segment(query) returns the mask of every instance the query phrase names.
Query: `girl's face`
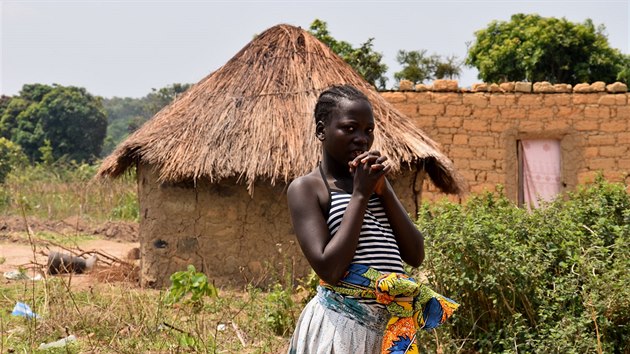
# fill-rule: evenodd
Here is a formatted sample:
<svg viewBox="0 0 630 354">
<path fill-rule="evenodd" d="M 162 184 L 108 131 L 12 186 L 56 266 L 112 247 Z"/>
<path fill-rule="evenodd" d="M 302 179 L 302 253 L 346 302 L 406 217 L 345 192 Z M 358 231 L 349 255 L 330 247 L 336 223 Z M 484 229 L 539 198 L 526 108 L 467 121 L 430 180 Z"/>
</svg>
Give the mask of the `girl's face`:
<svg viewBox="0 0 630 354">
<path fill-rule="evenodd" d="M 374 140 L 374 121 L 372 109 L 369 103 L 364 100 L 342 100 L 337 107 L 327 124 L 323 125 L 322 130 L 324 138 L 322 141 L 325 153 L 329 154 L 336 161 L 340 163 L 346 164 L 362 153 L 370 149 Z M 318 133 L 320 128 L 318 125 Z"/>
</svg>

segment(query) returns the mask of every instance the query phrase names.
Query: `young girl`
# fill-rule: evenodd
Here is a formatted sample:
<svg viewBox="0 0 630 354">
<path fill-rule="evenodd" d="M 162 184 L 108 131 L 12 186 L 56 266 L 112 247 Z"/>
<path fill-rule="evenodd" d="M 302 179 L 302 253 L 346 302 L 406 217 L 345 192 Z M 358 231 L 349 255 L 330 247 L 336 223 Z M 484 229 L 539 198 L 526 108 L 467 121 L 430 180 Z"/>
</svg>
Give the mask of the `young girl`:
<svg viewBox="0 0 630 354">
<path fill-rule="evenodd" d="M 381 283 L 381 288 L 399 289 L 410 284 L 392 283 L 395 279 L 414 282 L 404 275 L 403 261 L 414 267 L 420 266 L 424 258 L 424 240 L 398 199 L 386 177 L 390 169 L 386 157 L 371 149 L 374 138 L 375 123 L 370 102 L 364 94 L 352 86 L 333 86 L 320 94 L 315 110 L 316 138 L 322 142 L 322 160 L 312 172 L 293 181 L 288 188 L 288 202 L 293 226 L 303 253 L 322 282 L 316 297 L 309 302 L 302 312 L 291 342 L 289 353 L 380 353 L 386 327 L 393 313 L 384 305 L 399 297 L 415 307 L 413 299 L 419 292 L 416 283 L 414 290 L 385 296 L 388 300 L 375 293 L 374 288 L 385 276 L 392 274 L 391 279 Z M 415 329 L 408 348 L 414 347 Z"/>
</svg>

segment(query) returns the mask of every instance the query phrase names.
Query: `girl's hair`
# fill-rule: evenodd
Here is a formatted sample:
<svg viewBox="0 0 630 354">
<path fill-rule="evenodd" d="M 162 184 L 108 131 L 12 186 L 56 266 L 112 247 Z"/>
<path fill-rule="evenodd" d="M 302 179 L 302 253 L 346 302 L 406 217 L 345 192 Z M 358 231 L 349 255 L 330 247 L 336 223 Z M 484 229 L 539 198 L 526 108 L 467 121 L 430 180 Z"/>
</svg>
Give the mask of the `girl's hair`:
<svg viewBox="0 0 630 354">
<path fill-rule="evenodd" d="M 316 124 L 321 121 L 325 124 L 328 123 L 333 112 L 343 99 L 352 101 L 359 100 L 364 100 L 369 103 L 369 101 L 366 95 L 355 87 L 348 85 L 335 85 L 322 92 L 319 96 L 315 108 L 314 115 Z"/>
</svg>

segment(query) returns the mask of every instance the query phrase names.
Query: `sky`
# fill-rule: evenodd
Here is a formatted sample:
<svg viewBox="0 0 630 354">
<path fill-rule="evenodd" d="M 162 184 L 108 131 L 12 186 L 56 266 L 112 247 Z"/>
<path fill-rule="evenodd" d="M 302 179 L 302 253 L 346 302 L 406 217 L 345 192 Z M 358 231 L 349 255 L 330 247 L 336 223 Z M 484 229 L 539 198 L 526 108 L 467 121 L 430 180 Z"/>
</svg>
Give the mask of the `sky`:
<svg viewBox="0 0 630 354">
<path fill-rule="evenodd" d="M 563 17 L 570 21 L 581 22 L 589 18 L 597 25 L 604 25 L 611 46 L 629 55 L 630 35 L 630 0 L 532 0 L 528 1 L 508 0 L 398 0 L 276 1 L 234 0 L 227 1 L 205 0 L 188 1 L 94 0 L 0 0 L 0 94 L 17 95 L 24 84 L 37 83 L 85 87 L 90 93 L 104 97 L 141 97 L 156 89 L 175 83 L 195 83 L 222 66 L 256 35 L 277 24 L 286 23 L 307 29 L 314 18 L 325 21 L 332 36 L 357 46 L 373 37 L 374 50 L 383 54 L 383 62 L 388 65 L 388 88 L 394 84 L 393 73 L 402 69 L 395 59 L 399 50 L 423 50 L 443 56 L 456 55 L 461 61 L 466 57 L 467 43 L 474 42 L 474 32 L 484 28 L 493 20 L 506 21 L 515 13 L 536 13 L 545 17 Z M 459 79 L 460 87 L 468 87 L 478 81 L 476 69 L 465 67 Z"/>
</svg>

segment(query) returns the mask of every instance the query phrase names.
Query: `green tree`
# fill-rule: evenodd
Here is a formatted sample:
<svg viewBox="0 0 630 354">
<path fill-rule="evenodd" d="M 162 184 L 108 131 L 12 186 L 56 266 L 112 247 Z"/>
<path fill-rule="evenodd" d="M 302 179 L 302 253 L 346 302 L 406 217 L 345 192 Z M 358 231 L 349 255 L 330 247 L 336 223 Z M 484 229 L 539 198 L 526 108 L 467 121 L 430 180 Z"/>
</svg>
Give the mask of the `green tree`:
<svg viewBox="0 0 630 354">
<path fill-rule="evenodd" d="M 47 94 L 55 88 L 49 85 L 41 84 L 35 83 L 37 84 L 24 84 L 20 92 L 20 97 L 27 101 L 34 102 L 40 102 L 44 97 Z"/>
<path fill-rule="evenodd" d="M 400 71 L 395 73 L 394 76 L 397 81 L 404 79 L 412 81 L 414 84 L 421 83 L 426 80 L 430 80 L 434 77 L 435 65 L 435 58 L 426 55 L 427 50 L 411 51 L 399 50 L 397 56 L 397 60 L 399 64 L 403 65 L 403 69 Z"/>
<path fill-rule="evenodd" d="M 26 164 L 27 159 L 20 147 L 20 146 L 3 137 L 0 137 L 0 185 L 4 182 L 7 175 L 15 168 L 23 164 Z"/>
<path fill-rule="evenodd" d="M 332 37 L 327 28 L 327 23 L 316 18 L 310 25 L 309 32 L 330 48 L 347 63 L 369 83 L 384 90 L 388 78 L 384 75 L 388 69 L 387 65 L 382 62 L 382 54 L 373 50 L 373 42 L 374 38 L 370 38 L 357 48 L 353 48 L 351 44 L 345 41 L 339 41 Z"/>
<path fill-rule="evenodd" d="M 492 21 L 487 28 L 475 32 L 475 40 L 469 49 L 465 64 L 475 67 L 479 70 L 479 78 L 486 82 L 497 82 L 526 80 L 531 82 L 540 81 L 575 84 L 582 82 L 604 81 L 614 82 L 623 65 L 623 56 L 619 50 L 611 48 L 605 35 L 603 25 L 596 28 L 590 18 L 581 24 L 551 17 L 547 18 L 534 14 L 514 14 L 509 21 Z"/>
<path fill-rule="evenodd" d="M 617 80 L 621 82 L 623 82 L 627 84 L 630 84 L 630 55 L 625 55 L 623 59 L 623 64 L 622 62 L 621 68 L 617 75 Z"/>
<path fill-rule="evenodd" d="M 453 55 L 448 57 L 443 61 L 441 59 L 436 62 L 435 69 L 435 79 L 453 79 L 459 77 L 461 74 L 461 67 L 462 63 L 458 61 L 456 56 Z"/>
<path fill-rule="evenodd" d="M 99 155 L 104 138 L 107 125 L 107 119 L 101 103 L 101 99 L 90 94 L 83 88 L 56 85 L 50 86 L 38 84 L 25 85 L 19 96 L 12 98 L 4 110 L 0 120 L 0 135 L 20 145 L 25 154 L 33 161 L 41 160 L 42 148 L 48 139 L 54 160 L 62 157 L 78 161 L 90 161 Z"/>
<path fill-rule="evenodd" d="M 327 28 L 327 23 L 316 18 L 311 24 L 309 28 L 309 32 L 322 42 L 328 46 L 334 52 L 343 58 L 350 53 L 353 49 L 351 44 L 345 41 L 339 41 L 330 35 L 330 33 Z"/>
<path fill-rule="evenodd" d="M 193 85 L 189 84 L 174 83 L 174 84 L 158 89 L 152 88 L 152 92 L 147 95 L 145 99 L 146 103 L 145 110 L 149 118 L 156 114 L 160 110 L 164 107 L 171 103 L 178 97 L 191 87 Z"/>
<path fill-rule="evenodd" d="M 30 106 L 31 102 L 22 98 L 18 96 L 8 98 L 8 100 L 4 101 L 2 111 L 0 115 L 0 136 L 5 138 L 10 139 L 18 132 L 16 132 L 18 121 L 18 116 Z"/>
<path fill-rule="evenodd" d="M 444 59 L 440 56 L 436 54 L 431 55 L 427 55 L 427 49 L 410 51 L 400 50 L 397 55 L 397 62 L 403 66 L 401 71 L 394 73 L 394 77 L 398 81 L 403 79 L 411 81 L 416 84 L 421 83 L 427 80 L 448 78 L 451 79 L 458 77 L 461 73 L 461 63 L 458 63 L 457 56 L 451 56 Z"/>
<path fill-rule="evenodd" d="M 101 153 L 102 156 L 110 154 L 119 143 L 141 126 L 161 109 L 172 102 L 193 85 L 191 84 L 183 83 L 175 83 L 159 89 L 153 88 L 150 93 L 141 98 L 136 98 L 124 97 L 126 98 L 115 97 L 103 100 L 103 105 L 108 118 L 108 123 L 106 136 Z"/>
</svg>

